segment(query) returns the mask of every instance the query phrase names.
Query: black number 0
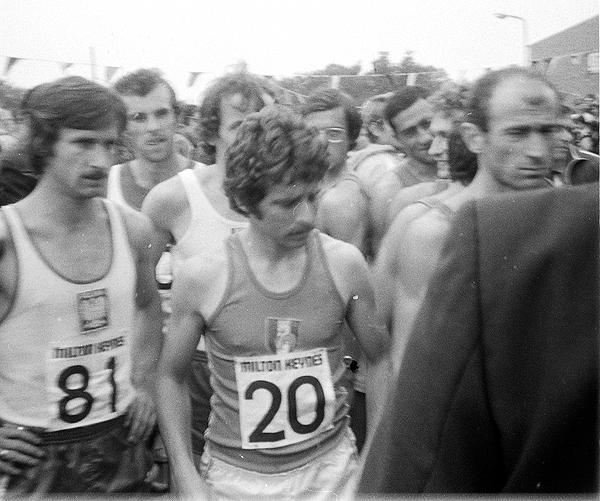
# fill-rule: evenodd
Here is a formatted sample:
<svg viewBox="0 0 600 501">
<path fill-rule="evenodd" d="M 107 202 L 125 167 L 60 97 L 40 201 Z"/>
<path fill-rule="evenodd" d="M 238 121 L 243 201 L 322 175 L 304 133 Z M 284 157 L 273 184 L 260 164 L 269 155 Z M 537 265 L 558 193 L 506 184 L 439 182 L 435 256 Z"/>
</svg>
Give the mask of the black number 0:
<svg viewBox="0 0 600 501">
<path fill-rule="evenodd" d="M 293 381 L 289 388 L 287 393 L 288 399 L 288 416 L 291 427 L 297 434 L 307 434 L 313 432 L 322 424 L 325 414 L 325 398 L 323 389 L 318 379 L 312 376 L 301 376 Z M 272 383 L 264 380 L 258 380 L 251 383 L 248 387 L 244 396 L 246 400 L 251 400 L 256 390 L 261 389 L 265 389 L 271 393 L 272 397 L 271 405 L 268 410 L 249 437 L 249 442 L 275 442 L 285 439 L 285 434 L 284 430 L 273 432 L 266 432 L 264 431 L 276 414 L 281 404 L 282 396 L 279 387 Z M 315 418 L 311 423 L 303 424 L 299 422 L 297 412 L 297 389 L 306 383 L 313 386 L 317 397 Z"/>
</svg>

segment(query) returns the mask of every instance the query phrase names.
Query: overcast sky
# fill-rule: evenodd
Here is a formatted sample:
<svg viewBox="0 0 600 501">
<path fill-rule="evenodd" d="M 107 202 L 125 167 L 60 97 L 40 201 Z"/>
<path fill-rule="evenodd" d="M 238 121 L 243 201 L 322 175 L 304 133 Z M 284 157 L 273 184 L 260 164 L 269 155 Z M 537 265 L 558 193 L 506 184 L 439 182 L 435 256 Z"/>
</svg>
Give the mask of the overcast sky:
<svg viewBox="0 0 600 501">
<path fill-rule="evenodd" d="M 95 76 L 102 80 L 105 65 L 123 67 L 120 72 L 145 66 L 160 67 L 186 99 L 197 89 L 186 89 L 189 71 L 207 72 L 206 78 L 212 78 L 240 60 L 245 60 L 254 73 L 281 76 L 321 69 L 329 63 L 351 64 L 360 63 L 367 69 L 380 51 L 388 51 L 393 62 L 399 61 L 407 50 L 412 50 L 418 62 L 445 68 L 451 75 L 489 67 L 498 67 L 521 62 L 523 51 L 522 23 L 517 19 L 496 19 L 492 13 L 500 12 L 523 17 L 527 20 L 530 44 L 598 14 L 598 0 L 206 0 L 0 0 L 0 55 L 51 62 L 19 62 L 9 71 L 8 80 L 16 84 L 30 86 L 61 75 L 58 61 L 86 64 L 67 70 L 91 77 L 91 46 L 96 64 Z"/>
</svg>

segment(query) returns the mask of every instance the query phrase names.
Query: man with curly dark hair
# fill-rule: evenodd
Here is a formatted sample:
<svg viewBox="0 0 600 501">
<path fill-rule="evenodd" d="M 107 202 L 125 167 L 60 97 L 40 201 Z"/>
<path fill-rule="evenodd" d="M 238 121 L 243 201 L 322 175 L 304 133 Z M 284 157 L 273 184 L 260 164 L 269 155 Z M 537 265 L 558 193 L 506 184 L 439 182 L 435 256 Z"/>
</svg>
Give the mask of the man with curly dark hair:
<svg viewBox="0 0 600 501">
<path fill-rule="evenodd" d="M 284 108 L 271 105 L 243 119 L 226 159 L 225 192 L 233 210 L 248 218 L 249 226 L 223 241 L 221 251 L 190 258 L 181 269 L 175 281 L 172 322 L 159 365 L 158 390 L 162 396 L 159 413 L 178 494 L 190 497 L 211 493 L 215 499 L 335 499 L 342 494 L 356 468 L 356 449 L 347 416 L 352 373 L 345 368 L 341 325 L 346 320 L 372 363 L 384 361 L 389 339 L 385 329 L 378 326 L 374 311 L 374 298 L 366 262 L 358 248 L 314 230 L 318 186 L 329 168 L 325 146 L 314 129 L 306 126 L 300 118 Z M 193 352 L 201 336 L 206 338 L 214 391 L 212 413 L 199 475 L 195 470 L 189 443 L 189 412 L 186 383 Z"/>
</svg>

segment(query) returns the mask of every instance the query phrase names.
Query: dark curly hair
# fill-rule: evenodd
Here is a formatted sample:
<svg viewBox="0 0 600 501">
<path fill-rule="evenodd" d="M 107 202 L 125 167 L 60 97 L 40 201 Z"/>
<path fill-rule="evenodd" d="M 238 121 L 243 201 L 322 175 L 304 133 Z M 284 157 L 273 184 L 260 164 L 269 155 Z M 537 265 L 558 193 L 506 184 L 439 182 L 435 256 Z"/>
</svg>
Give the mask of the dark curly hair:
<svg viewBox="0 0 600 501">
<path fill-rule="evenodd" d="M 452 128 L 448 138 L 448 158 L 449 172 L 451 179 L 468 184 L 473 180 L 478 168 L 477 157 L 466 145 L 459 130 L 459 126 L 465 119 L 467 111 L 468 99 L 471 85 L 466 83 L 458 83 L 450 81 L 445 83 L 432 95 L 427 99 L 432 103 L 435 113 L 443 116 L 452 122 Z"/>
<path fill-rule="evenodd" d="M 362 119 L 358 110 L 350 97 L 336 89 L 328 88 L 321 88 L 310 94 L 300 107 L 300 114 L 304 117 L 312 113 L 326 111 L 340 107 L 344 110 L 344 114 L 346 123 L 350 149 L 354 148 L 362 127 Z"/>
<path fill-rule="evenodd" d="M 218 138 L 220 123 L 221 103 L 224 97 L 240 94 L 249 105 L 255 103 L 257 111 L 265 105 L 265 96 L 272 96 L 271 88 L 267 82 L 261 78 L 244 71 L 236 71 L 220 78 L 211 83 L 206 92 L 199 107 L 199 123 L 198 130 L 200 138 L 200 145 L 207 155 L 211 156 L 215 154 L 214 142 Z"/>
<path fill-rule="evenodd" d="M 224 189 L 233 210 L 246 216 L 252 214 L 259 218 L 262 217 L 258 206 L 274 184 L 311 183 L 321 181 L 329 166 L 326 143 L 320 139 L 317 130 L 307 126 L 300 117 L 287 108 L 279 105 L 271 105 L 246 117 L 240 126 L 233 144 L 228 149 L 225 162 L 226 174 Z"/>
<path fill-rule="evenodd" d="M 29 128 L 26 147 L 29 151 L 33 171 L 38 175 L 42 173 L 47 161 L 54 153 L 54 146 L 59 137 L 61 129 L 65 128 L 81 130 L 100 130 L 116 124 L 120 135 L 124 130 L 127 122 L 126 108 L 121 98 L 114 92 L 108 88 L 79 76 L 69 76 L 47 83 L 41 84 L 29 90 L 25 95 L 21 103 L 21 111 L 27 122 Z"/>
<path fill-rule="evenodd" d="M 478 160 L 477 155 L 470 150 L 464 141 L 462 136 L 456 127 L 450 133 L 448 140 L 448 155 L 449 175 L 452 180 L 459 181 L 465 184 L 469 184 L 476 175 L 478 167 Z"/>
<path fill-rule="evenodd" d="M 469 94 L 472 86 L 467 83 L 459 83 L 451 81 L 444 83 L 436 92 L 429 97 L 429 100 L 432 104 L 435 112 L 445 115 L 454 121 L 463 121 L 467 110 Z"/>
</svg>

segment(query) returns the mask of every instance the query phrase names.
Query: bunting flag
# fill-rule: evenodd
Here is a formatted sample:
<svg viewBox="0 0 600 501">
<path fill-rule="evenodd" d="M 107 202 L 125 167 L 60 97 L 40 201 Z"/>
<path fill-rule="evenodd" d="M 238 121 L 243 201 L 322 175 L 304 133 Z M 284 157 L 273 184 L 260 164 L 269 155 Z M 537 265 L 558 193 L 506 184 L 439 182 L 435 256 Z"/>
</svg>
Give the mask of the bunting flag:
<svg viewBox="0 0 600 501">
<path fill-rule="evenodd" d="M 591 73 L 599 73 L 599 53 L 597 52 L 593 52 L 595 53 L 591 53 L 587 54 L 586 59 L 587 67 L 587 71 Z"/>
<path fill-rule="evenodd" d="M 416 84 L 417 77 L 418 73 L 410 73 L 409 75 L 408 73 L 406 84 L 408 86 L 415 86 Z"/>
<path fill-rule="evenodd" d="M 5 66 L 3 72 L 3 76 L 7 76 L 11 69 L 21 58 L 13 57 L 7 57 L 6 59 Z"/>
<path fill-rule="evenodd" d="M 119 68 L 120 67 L 106 66 L 105 69 L 105 80 L 108 84 L 116 72 Z"/>
<path fill-rule="evenodd" d="M 193 86 L 197 78 L 203 72 L 190 72 L 190 73 L 187 86 L 189 88 Z"/>
<path fill-rule="evenodd" d="M 560 58 L 550 58 L 546 70 L 546 74 L 550 74 L 554 73 L 559 63 Z"/>
<path fill-rule="evenodd" d="M 70 67 L 74 64 L 73 63 L 67 62 L 60 62 L 59 65 L 61 69 L 62 73 L 65 73 L 69 67 Z"/>
<path fill-rule="evenodd" d="M 549 58 L 545 58 L 547 59 L 542 59 L 534 61 L 532 61 L 532 68 L 541 73 L 546 73 L 548 69 L 551 59 Z"/>
</svg>

